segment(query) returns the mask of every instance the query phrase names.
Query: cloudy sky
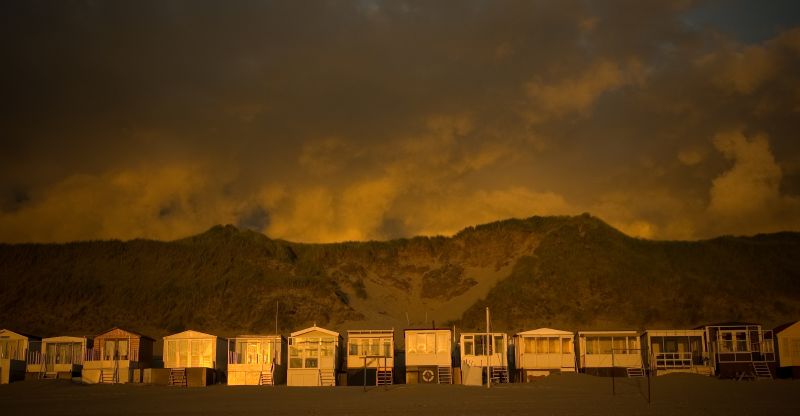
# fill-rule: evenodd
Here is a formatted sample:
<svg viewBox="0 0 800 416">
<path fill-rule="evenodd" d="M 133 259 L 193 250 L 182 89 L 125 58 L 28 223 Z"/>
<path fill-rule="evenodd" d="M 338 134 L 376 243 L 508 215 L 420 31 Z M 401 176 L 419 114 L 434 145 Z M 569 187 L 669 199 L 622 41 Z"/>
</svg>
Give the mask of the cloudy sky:
<svg viewBox="0 0 800 416">
<path fill-rule="evenodd" d="M 224 222 L 260 231 L 272 237 L 306 242 L 381 239 L 418 235 L 451 234 L 466 226 L 511 217 L 592 213 L 632 236 L 659 239 L 701 239 L 723 234 L 749 234 L 800 229 L 800 5 L 797 1 L 379 1 L 5 1 L 0 4 L 0 92 L 0 242 L 46 242 L 84 239 L 181 238 Z"/>
</svg>

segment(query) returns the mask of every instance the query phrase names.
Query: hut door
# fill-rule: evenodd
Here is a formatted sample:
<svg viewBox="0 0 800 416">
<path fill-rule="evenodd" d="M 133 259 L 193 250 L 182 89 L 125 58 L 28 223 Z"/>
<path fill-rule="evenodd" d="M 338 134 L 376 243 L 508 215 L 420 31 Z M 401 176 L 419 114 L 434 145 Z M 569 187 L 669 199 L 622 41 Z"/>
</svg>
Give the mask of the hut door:
<svg viewBox="0 0 800 416">
<path fill-rule="evenodd" d="M 105 342 L 103 355 L 104 355 L 103 359 L 106 360 L 113 360 L 117 359 L 116 353 L 115 342 L 114 340 L 106 340 Z"/>
<path fill-rule="evenodd" d="M 258 363 L 258 358 L 259 354 L 258 349 L 258 343 L 254 342 L 248 342 L 246 348 L 246 364 L 253 364 Z"/>
</svg>

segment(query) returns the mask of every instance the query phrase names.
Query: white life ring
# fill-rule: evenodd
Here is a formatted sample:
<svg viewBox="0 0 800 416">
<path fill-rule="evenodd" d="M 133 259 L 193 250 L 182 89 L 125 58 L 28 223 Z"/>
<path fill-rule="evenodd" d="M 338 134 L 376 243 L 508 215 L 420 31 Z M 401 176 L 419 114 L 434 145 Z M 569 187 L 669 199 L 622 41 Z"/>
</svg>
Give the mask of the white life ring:
<svg viewBox="0 0 800 416">
<path fill-rule="evenodd" d="M 422 373 L 422 378 L 425 382 L 429 383 L 434 381 L 435 375 L 434 371 L 430 369 L 424 369 Z"/>
</svg>

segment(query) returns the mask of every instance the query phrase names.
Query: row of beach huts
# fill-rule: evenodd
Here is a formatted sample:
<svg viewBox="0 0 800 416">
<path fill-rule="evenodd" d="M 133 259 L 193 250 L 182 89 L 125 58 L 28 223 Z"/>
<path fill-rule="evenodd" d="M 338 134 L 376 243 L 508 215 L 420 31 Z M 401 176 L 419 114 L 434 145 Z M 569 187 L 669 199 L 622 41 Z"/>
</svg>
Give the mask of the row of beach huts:
<svg viewBox="0 0 800 416">
<path fill-rule="evenodd" d="M 83 383 L 146 383 L 185 386 L 203 386 L 216 383 L 232 385 L 267 385 L 286 384 L 291 386 L 377 385 L 427 383 L 479 385 L 486 383 L 524 382 L 553 373 L 581 373 L 633 377 L 681 372 L 740 379 L 747 378 L 800 377 L 800 321 L 765 331 L 760 324 L 737 322 L 713 324 L 691 329 L 663 330 L 567 331 L 543 328 L 520 332 L 512 336 L 499 332 L 464 332 L 456 339 L 454 329 L 446 328 L 403 329 L 404 349 L 396 348 L 394 330 L 347 330 L 346 342 L 341 334 L 315 325 L 292 333 L 288 339 L 280 335 L 244 335 L 229 339 L 191 330 L 164 337 L 161 360 L 154 356 L 155 339 L 128 330 L 114 328 L 92 338 L 67 336 L 42 338 L 0 329 L 0 383 L 31 379 L 79 378 Z"/>
</svg>

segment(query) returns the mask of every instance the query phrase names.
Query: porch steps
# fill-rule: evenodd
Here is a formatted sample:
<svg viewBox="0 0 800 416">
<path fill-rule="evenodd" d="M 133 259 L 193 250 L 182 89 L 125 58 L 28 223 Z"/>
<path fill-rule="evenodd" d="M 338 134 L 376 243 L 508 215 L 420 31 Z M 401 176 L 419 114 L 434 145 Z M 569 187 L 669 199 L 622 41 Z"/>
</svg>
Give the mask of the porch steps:
<svg viewBox="0 0 800 416">
<path fill-rule="evenodd" d="M 188 387 L 188 380 L 187 373 L 185 368 L 170 368 L 169 383 L 170 386 L 177 386 Z"/>
<path fill-rule="evenodd" d="M 772 374 L 766 362 L 753 362 L 754 373 L 756 380 L 769 380 L 773 379 Z"/>
<path fill-rule="evenodd" d="M 376 385 L 380 386 L 381 385 L 393 385 L 393 369 L 389 367 L 383 367 L 377 369 L 376 378 Z"/>
<path fill-rule="evenodd" d="M 509 383 L 509 375 L 507 367 L 491 367 L 492 375 L 492 383 Z"/>
<path fill-rule="evenodd" d="M 103 369 L 101 371 L 100 378 L 99 382 L 105 384 L 112 384 L 116 382 L 115 377 L 115 373 L 117 372 L 113 370 Z"/>
<path fill-rule="evenodd" d="M 263 370 L 260 374 L 259 381 L 259 385 L 263 386 L 266 385 L 270 386 L 274 386 L 274 381 L 272 372 L 264 371 Z"/>
<path fill-rule="evenodd" d="M 452 384 L 452 371 L 451 367 L 440 366 L 442 367 L 438 367 L 438 384 Z"/>
<path fill-rule="evenodd" d="M 47 380 L 54 380 L 58 378 L 58 373 L 56 372 L 50 372 L 46 371 L 40 373 L 40 379 Z"/>
<path fill-rule="evenodd" d="M 637 368 L 626 368 L 627 375 L 629 378 L 640 377 L 638 378 L 645 377 L 645 372 L 643 368 L 639 367 Z"/>
<path fill-rule="evenodd" d="M 320 386 L 336 386 L 335 378 L 335 374 L 334 370 L 320 370 Z"/>
</svg>

